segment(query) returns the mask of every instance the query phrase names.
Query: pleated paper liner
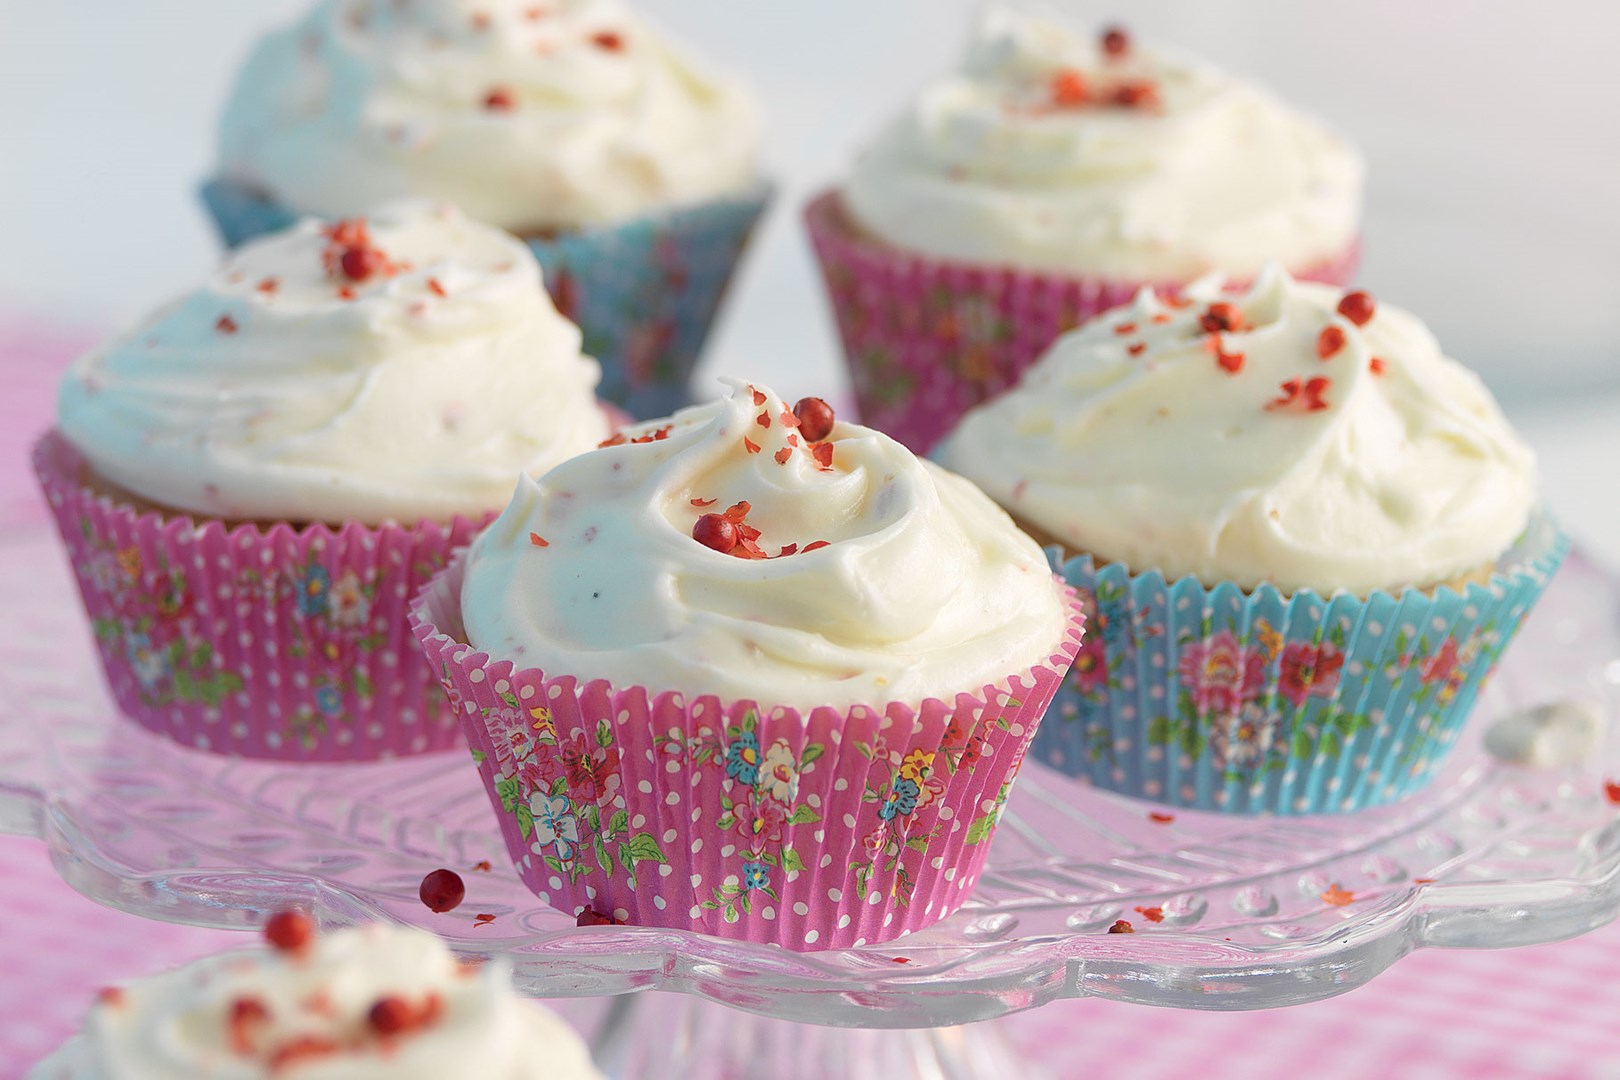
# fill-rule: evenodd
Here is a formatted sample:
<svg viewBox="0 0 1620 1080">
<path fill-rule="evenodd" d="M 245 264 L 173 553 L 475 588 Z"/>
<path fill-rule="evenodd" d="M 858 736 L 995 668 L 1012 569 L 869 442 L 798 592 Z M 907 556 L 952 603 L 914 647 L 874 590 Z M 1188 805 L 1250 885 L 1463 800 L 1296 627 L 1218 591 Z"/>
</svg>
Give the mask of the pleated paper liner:
<svg viewBox="0 0 1620 1080">
<path fill-rule="evenodd" d="M 1122 564 L 1095 565 L 1087 556 L 1069 558 L 1060 568 L 1087 608 L 1088 634 L 1031 752 L 1040 761 L 1101 788 L 1174 806 L 1239 813 L 1303 814 L 1344 812 L 1390 803 L 1428 784 L 1461 731 L 1480 688 L 1567 553 L 1569 541 L 1546 511 L 1539 511 L 1484 584 L 1324 597 L 1307 591 L 1288 596 L 1268 585 L 1248 593 L 1228 583 L 1209 588 L 1190 578 L 1168 583 L 1158 572 L 1133 574 Z M 1055 566 L 1061 550 L 1049 548 Z"/>
<path fill-rule="evenodd" d="M 881 942 L 932 924 L 959 907 L 981 872 L 989 842 L 1028 744 L 1081 639 L 1082 621 L 1072 594 L 1068 630 L 1041 662 L 978 694 L 872 707 L 793 709 L 580 681 L 490 658 L 465 644 L 460 614 L 461 559 L 457 560 L 422 593 L 413 615 L 421 644 L 460 716 L 519 876 L 542 901 L 571 916 L 588 909 L 637 925 L 678 928 L 809 951 Z"/>
<path fill-rule="evenodd" d="M 158 511 L 123 500 L 94 480 L 84 459 L 54 431 L 35 443 L 33 466 L 66 547 L 110 690 L 120 709 L 139 725 L 184 745 L 231 756 L 310 762 L 359 761 L 423 753 L 462 745 L 462 734 L 411 634 L 406 615 L 411 597 L 486 522 L 459 517 L 447 524 L 307 526 L 235 524 Z"/>
<path fill-rule="evenodd" d="M 1057 337 L 1094 316 L 1130 301 L 1143 286 L 1174 287 L 1187 282 L 1120 281 L 946 261 L 896 248 L 863 234 L 850 221 L 835 190 L 816 197 L 805 209 L 805 222 L 821 268 L 849 367 L 862 423 L 884 431 L 919 454 L 927 452 L 967 410 L 1010 387 Z M 1352 280 L 1359 258 L 1358 245 L 1320 265 L 1293 270 L 1296 278 L 1344 285 Z"/>
<path fill-rule="evenodd" d="M 689 381 L 733 273 L 773 192 L 766 183 L 737 195 L 639 217 L 621 223 L 524 238 L 543 267 L 545 283 L 560 311 L 583 328 L 585 351 L 600 362 L 604 376 L 597 393 L 640 419 L 663 417 L 690 403 Z M 200 193 L 226 245 L 233 247 L 262 234 L 288 227 L 299 214 L 238 185 L 216 178 L 203 186 Z"/>
</svg>

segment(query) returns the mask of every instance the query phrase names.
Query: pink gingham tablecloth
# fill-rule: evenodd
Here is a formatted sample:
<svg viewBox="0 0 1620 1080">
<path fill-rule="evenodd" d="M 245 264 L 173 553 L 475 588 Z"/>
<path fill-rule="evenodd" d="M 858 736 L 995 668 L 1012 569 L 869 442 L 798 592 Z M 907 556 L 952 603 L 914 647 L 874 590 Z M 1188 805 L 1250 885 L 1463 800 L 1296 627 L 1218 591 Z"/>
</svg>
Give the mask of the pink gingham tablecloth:
<svg viewBox="0 0 1620 1080">
<path fill-rule="evenodd" d="M 1266 1080 L 1270 1078 L 1447 1080 L 1454 1077 L 1620 1078 L 1620 924 L 1573 941 L 1502 951 L 1425 950 L 1401 961 L 1369 985 L 1338 998 L 1286 1009 L 1247 1013 L 1203 1013 L 1150 1008 L 1094 999 L 1062 1002 L 998 1021 L 1017 1048 L 1061 1078 L 1102 1077 L 1135 1080 Z M 72 1032 L 97 989 L 247 943 L 244 935 L 151 922 L 100 906 L 75 893 L 59 879 L 40 840 L 0 836 L 0 958 L 0 1080 L 19 1077 Z M 67 360 L 95 337 L 87 328 L 41 326 L 0 313 L 0 528 L 43 517 L 26 464 L 27 446 L 49 422 L 55 378 Z"/>
</svg>

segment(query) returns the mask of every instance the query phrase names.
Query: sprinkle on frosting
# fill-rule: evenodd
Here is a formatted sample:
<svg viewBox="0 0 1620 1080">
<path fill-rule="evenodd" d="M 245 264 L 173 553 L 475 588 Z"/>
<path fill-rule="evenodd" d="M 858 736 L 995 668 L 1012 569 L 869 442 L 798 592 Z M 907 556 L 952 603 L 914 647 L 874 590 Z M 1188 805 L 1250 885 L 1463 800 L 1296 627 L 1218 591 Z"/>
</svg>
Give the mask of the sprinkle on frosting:
<svg viewBox="0 0 1620 1080">
<path fill-rule="evenodd" d="M 1132 924 L 1128 921 L 1121 919 L 1116 921 L 1108 928 L 1107 933 L 1112 934 L 1130 934 L 1135 932 Z"/>
<path fill-rule="evenodd" d="M 1353 902 L 1356 897 L 1354 892 L 1343 888 L 1335 881 L 1321 895 L 1322 901 L 1331 906 L 1345 906 Z"/>
</svg>

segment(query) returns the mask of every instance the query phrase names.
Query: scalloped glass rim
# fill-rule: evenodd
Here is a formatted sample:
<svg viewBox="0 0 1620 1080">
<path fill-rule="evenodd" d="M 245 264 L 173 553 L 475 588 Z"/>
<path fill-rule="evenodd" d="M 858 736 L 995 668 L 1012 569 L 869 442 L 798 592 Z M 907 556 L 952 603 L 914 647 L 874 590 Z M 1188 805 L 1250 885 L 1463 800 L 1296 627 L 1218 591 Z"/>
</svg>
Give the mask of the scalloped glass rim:
<svg viewBox="0 0 1620 1080">
<path fill-rule="evenodd" d="M 114 717 L 56 544 L 42 527 L 0 535 L 0 583 L 12 616 L 0 628 L 0 828 L 44 836 L 63 878 L 94 899 L 144 916 L 206 926 L 248 928 L 285 903 L 305 903 L 327 924 L 381 917 L 430 926 L 468 956 L 506 955 L 526 993 L 559 997 L 673 989 L 779 1019 L 867 1027 L 928 1027 L 989 1018 L 1084 994 L 1181 1008 L 1246 1009 L 1299 1003 L 1352 990 L 1416 947 L 1502 947 L 1567 938 L 1606 923 L 1620 911 L 1620 819 L 1602 796 L 1603 762 L 1620 762 L 1620 732 L 1610 730 L 1598 760 L 1563 770 L 1509 769 L 1486 762 L 1476 736 L 1503 709 L 1573 694 L 1597 699 L 1611 718 L 1620 699 L 1615 585 L 1575 556 L 1527 623 L 1438 782 L 1409 801 L 1363 814 L 1313 818 L 1242 818 L 1181 810 L 1161 825 L 1148 804 L 1093 791 L 1035 765 L 1022 778 L 976 894 L 962 911 L 933 927 L 883 946 L 803 955 L 684 932 L 625 927 L 573 928 L 572 919 L 540 906 L 508 866 L 476 771 L 456 753 L 372 764 L 291 766 L 231 760 L 184 750 Z M 462 869 L 469 900 L 456 912 L 435 917 L 414 896 L 421 874 L 441 864 Z M 1320 898 L 1333 884 L 1356 894 L 1353 903 L 1335 907 Z M 1132 936 L 1105 933 L 1119 917 L 1136 924 Z"/>
</svg>

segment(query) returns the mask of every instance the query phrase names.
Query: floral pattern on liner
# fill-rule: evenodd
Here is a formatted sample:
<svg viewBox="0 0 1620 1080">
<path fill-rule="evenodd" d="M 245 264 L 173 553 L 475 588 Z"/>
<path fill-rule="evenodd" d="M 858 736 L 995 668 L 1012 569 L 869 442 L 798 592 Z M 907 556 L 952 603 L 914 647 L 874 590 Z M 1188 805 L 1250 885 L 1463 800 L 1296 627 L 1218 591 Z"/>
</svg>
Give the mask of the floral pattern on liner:
<svg viewBox="0 0 1620 1080">
<path fill-rule="evenodd" d="M 425 589 L 413 614 L 422 648 L 437 667 L 464 728 L 521 878 L 544 902 L 572 916 L 588 908 L 634 925 L 676 928 L 812 951 L 880 942 L 932 924 L 959 908 L 981 871 L 993 832 L 1034 732 L 1078 646 L 1082 622 L 1075 602 L 1066 638 L 1044 662 L 976 695 L 872 708 L 797 710 L 679 695 L 546 675 L 477 653 L 460 640 L 460 561 Z"/>
<path fill-rule="evenodd" d="M 690 403 L 689 381 L 735 269 L 771 196 L 771 189 L 764 185 L 734 197 L 643 217 L 615 225 L 526 240 L 543 268 L 546 285 L 560 311 L 583 328 L 585 352 L 600 361 L 604 375 L 597 394 L 640 419 L 663 417 Z M 298 216 L 259 195 L 216 179 L 204 185 L 200 192 L 227 246 L 234 247 L 254 237 L 288 227 Z"/>
<path fill-rule="evenodd" d="M 1097 567 L 1085 556 L 1068 560 L 1062 571 L 1081 596 L 1089 632 L 1031 752 L 1038 760 L 1109 790 L 1189 808 L 1286 814 L 1348 811 L 1388 803 L 1425 785 L 1457 738 L 1481 687 L 1568 551 L 1568 539 L 1546 513 L 1538 513 L 1487 584 L 1356 596 L 1283 595 L 1269 585 L 1249 594 L 1227 583 L 1210 589 L 1189 578 L 1169 584 L 1157 573 L 1133 575 L 1119 563 Z"/>
<path fill-rule="evenodd" d="M 122 711 L 142 726 L 181 744 L 226 755 L 301 761 L 369 760 L 446 749 L 463 744 L 458 727 L 411 637 L 406 615 L 409 598 L 483 525 L 460 517 L 449 525 L 260 527 L 139 510 L 87 486 L 84 460 L 54 432 L 35 445 L 34 465 L 73 567 L 110 690 Z"/>
<path fill-rule="evenodd" d="M 828 191 L 807 205 L 804 219 L 821 268 L 849 368 L 862 423 L 883 430 L 918 453 L 924 453 L 953 428 L 961 414 L 1016 383 L 1023 371 L 1037 360 L 1057 337 L 1100 313 L 1128 302 L 1147 283 L 1110 281 L 947 262 L 893 248 L 859 234 L 845 216 L 838 193 Z M 1295 272 L 1296 278 L 1348 285 L 1359 261 L 1359 247 L 1332 261 Z"/>
</svg>

